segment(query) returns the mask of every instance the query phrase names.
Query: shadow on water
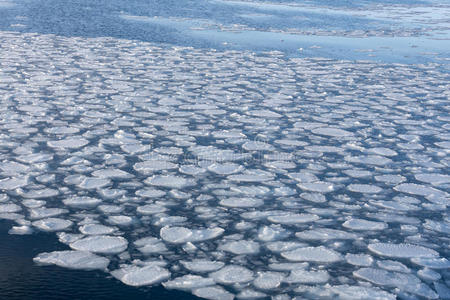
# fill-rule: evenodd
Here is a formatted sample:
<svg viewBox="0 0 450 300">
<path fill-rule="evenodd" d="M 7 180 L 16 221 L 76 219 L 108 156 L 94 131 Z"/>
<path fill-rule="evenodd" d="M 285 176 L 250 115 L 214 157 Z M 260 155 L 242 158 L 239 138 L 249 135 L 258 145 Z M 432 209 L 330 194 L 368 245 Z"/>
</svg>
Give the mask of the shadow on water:
<svg viewBox="0 0 450 300">
<path fill-rule="evenodd" d="M 125 299 L 129 300 L 138 299 L 168 300 L 173 299 L 200 299 L 187 293 L 176 291 L 169 291 L 160 286 L 149 288 L 138 288 L 127 286 L 106 274 L 100 271 L 87 271 L 71 270 L 53 266 L 36 266 L 32 260 L 38 253 L 49 251 L 66 250 L 67 246 L 59 243 L 54 235 L 41 233 L 22 236 L 7 234 L 12 222 L 0 221 L 0 299 L 21 300 L 45 299 L 49 300 L 64 299 L 80 299 L 101 300 Z"/>
</svg>

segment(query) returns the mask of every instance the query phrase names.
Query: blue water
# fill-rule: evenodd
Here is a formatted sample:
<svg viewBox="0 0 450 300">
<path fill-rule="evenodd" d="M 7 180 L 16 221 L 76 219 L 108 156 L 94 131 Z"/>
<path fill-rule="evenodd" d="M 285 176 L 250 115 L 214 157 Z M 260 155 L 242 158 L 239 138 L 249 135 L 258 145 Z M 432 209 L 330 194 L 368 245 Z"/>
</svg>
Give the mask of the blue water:
<svg viewBox="0 0 450 300">
<path fill-rule="evenodd" d="M 42 252 L 68 249 L 68 247 L 58 242 L 54 234 L 47 234 L 43 233 L 25 236 L 8 235 L 8 231 L 12 222 L 0 221 L 0 299 L 17 300 L 46 299 L 50 300 L 67 299 L 91 299 L 102 300 L 127 299 L 132 300 L 159 299 L 163 300 L 180 299 L 200 299 L 190 294 L 177 291 L 169 291 L 160 286 L 149 288 L 137 288 L 124 285 L 112 277 L 108 277 L 101 271 L 86 271 L 70 270 L 52 266 L 38 266 L 33 264 L 32 259 L 38 254 Z"/>
</svg>

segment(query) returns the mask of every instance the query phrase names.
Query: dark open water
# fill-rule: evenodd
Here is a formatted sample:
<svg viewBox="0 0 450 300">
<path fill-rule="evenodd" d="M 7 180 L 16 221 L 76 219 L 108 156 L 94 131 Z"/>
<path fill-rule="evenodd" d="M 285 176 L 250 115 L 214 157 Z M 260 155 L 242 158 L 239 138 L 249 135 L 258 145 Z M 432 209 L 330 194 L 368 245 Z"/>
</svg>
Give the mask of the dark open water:
<svg viewBox="0 0 450 300">
<path fill-rule="evenodd" d="M 35 300 L 78 299 L 107 300 L 122 299 L 135 300 L 156 299 L 166 300 L 175 299 L 200 299 L 192 295 L 178 291 L 169 291 L 160 286 L 149 288 L 139 288 L 128 286 L 100 271 L 71 270 L 53 266 L 38 266 L 33 263 L 33 257 L 42 252 L 61 250 L 66 250 L 70 248 L 60 243 L 53 233 L 43 233 L 21 236 L 7 234 L 13 223 L 6 221 L 0 221 L 0 299 L 17 300 Z"/>
</svg>

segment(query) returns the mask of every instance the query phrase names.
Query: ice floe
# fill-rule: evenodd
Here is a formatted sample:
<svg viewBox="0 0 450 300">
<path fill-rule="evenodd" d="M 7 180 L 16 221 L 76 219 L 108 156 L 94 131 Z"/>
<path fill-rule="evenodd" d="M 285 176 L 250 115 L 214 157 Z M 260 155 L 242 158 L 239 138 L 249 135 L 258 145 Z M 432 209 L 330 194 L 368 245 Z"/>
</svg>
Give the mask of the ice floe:
<svg viewBox="0 0 450 300">
<path fill-rule="evenodd" d="M 74 269 L 78 269 L 91 270 L 96 269 L 105 270 L 109 264 L 110 260 L 104 257 L 99 256 L 89 252 L 83 251 L 77 251 L 68 250 L 64 251 L 45 252 L 39 254 L 33 259 L 37 264 L 48 265 L 56 265 L 62 267 Z"/>
</svg>

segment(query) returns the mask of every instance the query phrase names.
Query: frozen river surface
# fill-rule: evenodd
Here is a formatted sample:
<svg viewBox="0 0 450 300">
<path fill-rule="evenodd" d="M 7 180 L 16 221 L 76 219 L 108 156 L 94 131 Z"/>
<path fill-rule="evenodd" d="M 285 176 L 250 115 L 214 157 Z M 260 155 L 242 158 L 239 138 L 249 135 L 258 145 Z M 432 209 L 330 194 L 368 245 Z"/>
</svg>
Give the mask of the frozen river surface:
<svg viewBox="0 0 450 300">
<path fill-rule="evenodd" d="M 311 298 L 370 299 L 450 299 L 449 245 L 450 221 L 450 133 L 448 20 L 444 13 L 450 6 L 426 2 L 360 2 L 337 6 L 323 1 L 300 2 L 216 1 L 153 2 L 80 2 L 65 7 L 62 1 L 0 2 L 0 82 L 0 218 L 11 221 L 10 235 L 56 236 L 60 244 L 43 243 L 46 251 L 34 254 L 34 264 L 97 272 L 134 288 L 161 286 L 168 290 L 180 290 L 205 299 Z"/>
</svg>

